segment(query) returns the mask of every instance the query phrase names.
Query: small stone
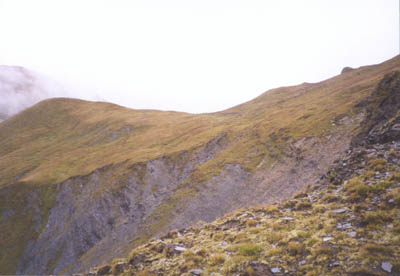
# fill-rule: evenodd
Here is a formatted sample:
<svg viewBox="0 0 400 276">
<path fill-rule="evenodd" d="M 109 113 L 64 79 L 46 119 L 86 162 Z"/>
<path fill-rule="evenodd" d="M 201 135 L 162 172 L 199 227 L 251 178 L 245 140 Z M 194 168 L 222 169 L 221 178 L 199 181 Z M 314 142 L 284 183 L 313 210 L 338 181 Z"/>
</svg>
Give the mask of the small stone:
<svg viewBox="0 0 400 276">
<path fill-rule="evenodd" d="M 392 126 L 392 130 L 396 131 L 400 131 L 400 124 L 396 124 Z"/>
<path fill-rule="evenodd" d="M 394 201 L 393 197 L 392 199 L 389 199 L 388 201 L 389 203 L 393 203 Z"/>
<path fill-rule="evenodd" d="M 194 269 L 189 272 L 193 275 L 200 275 L 204 273 L 204 270 L 200 269 Z"/>
<path fill-rule="evenodd" d="M 347 229 L 351 228 L 351 223 L 347 223 L 342 225 L 343 224 L 338 223 L 337 225 L 337 229 Z"/>
<path fill-rule="evenodd" d="M 336 267 L 341 265 L 340 264 L 339 262 L 335 262 L 329 265 L 332 267 Z"/>
<path fill-rule="evenodd" d="M 383 262 L 381 266 L 382 269 L 387 272 L 391 273 L 392 269 L 392 267 L 393 267 L 391 263 L 385 262 Z"/>
<path fill-rule="evenodd" d="M 291 217 L 283 217 L 282 220 L 287 221 L 292 221 L 295 219 Z"/>
<path fill-rule="evenodd" d="M 343 224 L 342 227 L 343 229 L 347 229 L 351 228 L 352 224 L 351 226 L 351 223 L 345 223 L 347 224 Z"/>
<path fill-rule="evenodd" d="M 307 263 L 305 262 L 307 261 L 303 260 L 299 262 L 299 265 L 303 265 Z"/>
<path fill-rule="evenodd" d="M 281 272 L 281 268 L 279 267 L 275 267 L 271 269 L 271 272 L 275 274 L 276 273 L 280 273 Z"/>
<path fill-rule="evenodd" d="M 351 232 L 347 233 L 348 236 L 352 238 L 355 238 L 357 234 L 357 233 L 353 231 L 354 232 Z"/>
<path fill-rule="evenodd" d="M 332 237 L 325 237 L 324 236 L 323 241 L 326 242 L 332 239 Z"/>
<path fill-rule="evenodd" d="M 386 228 L 392 229 L 393 227 L 393 225 L 391 223 L 390 225 L 386 225 Z"/>
<path fill-rule="evenodd" d="M 340 209 L 332 210 L 331 213 L 337 214 L 341 214 L 346 212 L 346 209 L 342 209 L 344 208 Z"/>
<path fill-rule="evenodd" d="M 175 251 L 182 252 L 186 251 L 187 249 L 183 247 L 177 246 L 175 247 Z"/>
</svg>

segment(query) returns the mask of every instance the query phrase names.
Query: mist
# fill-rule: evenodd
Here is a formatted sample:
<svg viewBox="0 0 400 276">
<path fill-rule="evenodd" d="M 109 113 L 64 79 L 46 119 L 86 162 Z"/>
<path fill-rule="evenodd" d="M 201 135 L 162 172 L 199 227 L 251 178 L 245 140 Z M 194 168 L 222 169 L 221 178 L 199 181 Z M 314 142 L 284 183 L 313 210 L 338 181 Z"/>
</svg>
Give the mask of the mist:
<svg viewBox="0 0 400 276">
<path fill-rule="evenodd" d="M 344 67 L 349 66 L 354 68 L 383 62 L 398 54 L 399 49 L 398 0 L 332 0 L 274 1 L 256 0 L 252 1 L 236 0 L 139 0 L 131 1 L 121 0 L 109 1 L 105 0 L 65 1 L 41 0 L 0 0 L 0 64 L 17 65 L 39 72 L 62 84 L 71 96 L 87 100 L 98 100 L 110 102 L 136 109 L 152 109 L 180 111 L 193 113 L 216 112 L 250 100 L 272 88 L 295 85 L 305 82 L 317 82 L 338 75 Z M 52 87 L 35 83 L 35 91 L 25 103 L 22 99 L 13 100 L 6 114 L 13 114 L 25 106 L 43 98 L 63 94 Z"/>
<path fill-rule="evenodd" d="M 3 121 L 27 108 L 32 106 L 42 100 L 53 97 L 69 97 L 70 95 L 63 86 L 50 78 L 36 72 L 17 66 L 0 66 L 0 122 Z"/>
</svg>

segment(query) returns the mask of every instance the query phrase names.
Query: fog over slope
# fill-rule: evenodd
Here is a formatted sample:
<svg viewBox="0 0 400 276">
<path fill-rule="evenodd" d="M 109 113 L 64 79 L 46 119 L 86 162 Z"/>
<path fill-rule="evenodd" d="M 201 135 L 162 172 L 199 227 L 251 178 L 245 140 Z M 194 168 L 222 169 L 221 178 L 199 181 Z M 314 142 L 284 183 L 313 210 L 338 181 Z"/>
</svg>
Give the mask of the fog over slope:
<svg viewBox="0 0 400 276">
<path fill-rule="evenodd" d="M 44 99 L 52 97 L 66 96 L 68 95 L 61 85 L 40 74 L 18 66 L 8 66 L 0 65 L 0 122 L 1 122 L 23 110 L 31 106 Z"/>
</svg>

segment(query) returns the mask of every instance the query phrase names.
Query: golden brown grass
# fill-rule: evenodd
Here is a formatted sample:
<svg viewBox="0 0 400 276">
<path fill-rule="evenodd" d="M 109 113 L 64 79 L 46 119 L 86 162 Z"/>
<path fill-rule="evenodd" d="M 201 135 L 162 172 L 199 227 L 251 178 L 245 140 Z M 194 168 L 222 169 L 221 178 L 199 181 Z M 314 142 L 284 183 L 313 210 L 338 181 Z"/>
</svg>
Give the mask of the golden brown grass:
<svg viewBox="0 0 400 276">
<path fill-rule="evenodd" d="M 319 83 L 273 89 L 250 101 L 222 112 L 198 115 L 176 112 L 164 112 L 152 110 L 133 110 L 112 104 L 68 99 L 53 99 L 44 101 L 0 125 L 0 167 L 1 175 L 0 186 L 12 184 L 19 175 L 19 181 L 38 183 L 57 183 L 74 175 L 84 175 L 109 164 L 115 164 L 127 160 L 132 164 L 185 151 L 192 151 L 219 135 L 227 134 L 229 146 L 223 153 L 201 167 L 194 176 L 201 180 L 217 172 L 227 163 L 238 162 L 248 169 L 252 169 L 273 152 L 279 155 L 286 136 L 296 139 L 308 136 L 318 136 L 328 134 L 334 127 L 331 121 L 342 115 L 351 113 L 358 102 L 370 93 L 385 73 L 400 68 L 397 57 L 378 66 L 364 67 Z"/>
<path fill-rule="evenodd" d="M 193 185 L 206 180 L 222 171 L 226 164 L 239 163 L 243 168 L 252 171 L 263 162 L 264 166 L 270 165 L 282 156 L 288 139 L 294 141 L 305 137 L 314 136 L 325 140 L 335 129 L 338 121 L 345 116 L 351 116 L 357 113 L 356 104 L 370 94 L 383 75 L 394 70 L 400 70 L 400 57 L 395 58 L 379 65 L 364 67 L 316 84 L 307 84 L 270 90 L 253 100 L 222 112 L 198 115 L 175 112 L 164 112 L 152 110 L 134 110 L 111 104 L 60 98 L 43 101 L 35 106 L 0 124 L 0 210 L 12 207 L 17 214 L 2 225 L 1 247 L 8 251 L 0 257 L 0 266 L 5 268 L 2 272 L 14 275 L 19 256 L 29 240 L 34 240 L 38 234 L 31 230 L 33 214 L 23 214 L 21 205 L 32 190 L 38 192 L 42 201 L 41 215 L 44 222 L 54 201 L 54 185 L 73 176 L 88 174 L 99 168 L 112 164 L 121 164 L 115 176 L 120 180 L 133 165 L 139 167 L 149 160 L 165 156 L 172 163 L 184 152 L 194 153 L 215 137 L 224 135 L 223 150 L 214 158 L 200 166 L 187 182 Z M 149 219 L 162 218 L 149 226 L 149 233 L 162 228 L 168 215 L 183 198 L 194 196 L 196 192 L 192 185 L 183 187 L 156 210 Z M 111 181 L 103 185 L 121 185 L 122 181 Z M 272 213 L 278 212 L 276 207 L 270 206 L 266 210 Z M 395 204 L 398 204 L 398 197 L 394 194 Z M 354 195 L 364 195 L 362 190 Z M 271 240 L 279 240 L 276 236 Z"/>
</svg>

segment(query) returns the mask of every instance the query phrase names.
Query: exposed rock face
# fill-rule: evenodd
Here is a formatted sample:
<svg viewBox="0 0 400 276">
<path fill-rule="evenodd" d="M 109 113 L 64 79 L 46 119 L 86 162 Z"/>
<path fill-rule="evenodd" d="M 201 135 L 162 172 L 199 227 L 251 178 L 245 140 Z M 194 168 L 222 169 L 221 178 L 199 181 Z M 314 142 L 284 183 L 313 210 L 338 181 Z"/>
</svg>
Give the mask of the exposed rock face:
<svg viewBox="0 0 400 276">
<path fill-rule="evenodd" d="M 400 72 L 394 72 L 385 76 L 381 81 L 376 89 L 371 96 L 360 104 L 360 106 L 367 106 L 367 116 L 362 125 L 363 130 L 360 133 L 356 139 L 354 139 L 353 144 L 365 145 L 367 143 L 386 143 L 397 139 L 400 135 L 400 117 L 397 116 L 400 108 Z"/>
<path fill-rule="evenodd" d="M 350 124 L 346 123 L 342 130 L 337 132 L 337 134 L 324 141 L 317 141 L 312 138 L 301 141 L 293 144 L 292 147 L 287 149 L 287 155 L 283 157 L 280 163 L 273 167 L 262 167 L 254 173 L 250 174 L 244 170 L 238 165 L 230 165 L 221 175 L 217 176 L 200 186 L 200 191 L 185 207 L 185 211 L 180 214 L 174 222 L 170 225 L 169 229 L 186 227 L 194 223 L 198 220 L 203 220 L 209 222 L 219 217 L 228 212 L 233 211 L 239 208 L 244 208 L 260 204 L 265 204 L 284 200 L 291 197 L 294 193 L 303 188 L 306 184 L 311 183 L 317 180 L 324 174 L 335 159 L 348 149 L 351 139 L 347 133 L 352 131 L 348 128 Z M 353 118 L 353 120 L 360 120 L 361 118 Z"/>
<path fill-rule="evenodd" d="M 399 220 L 400 200 L 400 137 L 387 143 L 369 143 L 365 146 L 353 146 L 335 162 L 329 174 L 311 188 L 303 191 L 284 203 L 238 210 L 211 223 L 206 223 L 176 232 L 172 231 L 159 239 L 152 239 L 149 243 L 134 249 L 125 262 L 124 270 L 113 275 L 135 275 L 145 271 L 158 275 L 200 275 L 205 271 L 220 270 L 222 275 L 250 275 L 280 275 L 400 275 L 398 236 L 400 228 Z M 175 248 L 177 244 L 185 246 L 186 255 L 178 251 L 167 255 L 163 249 Z M 345 167 L 349 172 L 338 181 L 332 182 L 332 173 L 339 176 Z M 98 275 L 106 266 L 92 268 L 90 275 Z M 215 256 L 219 256 L 221 263 L 215 264 Z M 116 271 L 123 264 L 114 265 Z M 250 261 L 246 256 L 253 257 Z"/>
<path fill-rule="evenodd" d="M 347 155 L 335 161 L 335 171 L 330 173 L 330 181 L 338 184 L 361 170 L 367 165 L 365 161 L 359 162 L 366 153 L 371 158 L 378 158 L 380 151 L 384 150 L 383 157 L 387 158 L 388 148 L 382 145 L 392 142 L 394 143 L 400 140 L 400 129 L 396 129 L 400 121 L 400 114 L 398 113 L 400 109 L 400 72 L 395 72 L 385 76 L 381 81 L 371 96 L 358 105 L 366 108 L 366 114 L 365 118 L 361 123 L 359 133 L 352 139 L 350 148 Z M 369 147 L 369 149 L 364 149 L 361 147 Z"/>
<path fill-rule="evenodd" d="M 17 274 L 41 274 L 71 272 L 79 271 L 90 266 L 97 265 L 102 261 L 109 260 L 111 256 L 116 256 L 127 253 L 123 250 L 133 239 L 145 220 L 158 206 L 172 195 L 177 186 L 181 185 L 198 166 L 212 158 L 224 147 L 220 146 L 226 137 L 222 136 L 211 141 L 201 150 L 187 162 L 175 164 L 164 158 L 157 159 L 131 168 L 131 174 L 126 176 L 127 181 L 123 185 L 120 190 L 106 190 L 105 184 L 111 181 L 121 164 L 110 166 L 97 170 L 90 175 L 75 177 L 61 183 L 57 187 L 56 205 L 51 211 L 46 225 L 37 240 L 30 243 L 19 263 Z"/>
<path fill-rule="evenodd" d="M 162 204 L 170 200 L 178 186 L 183 185 L 196 168 L 224 150 L 224 135 L 211 141 L 195 155 L 188 158 L 185 153 L 179 158 L 181 162 L 174 163 L 166 158 L 157 159 L 131 168 L 131 173 L 125 177 L 127 183 L 121 183 L 120 190 L 106 190 L 106 183 L 111 182 L 121 164 L 98 169 L 90 175 L 71 178 L 57 186 L 56 205 L 51 211 L 46 225 L 37 240 L 30 243 L 19 263 L 17 273 L 24 274 L 68 273 L 81 271 L 109 261 L 113 258 L 126 255 L 138 233 L 146 232 L 145 226 L 149 220 L 159 219 L 150 217 Z M 238 164 L 230 164 L 222 173 L 197 187 L 197 194 L 179 202 L 174 210 L 175 218 L 170 221 L 166 229 L 158 229 L 154 235 L 159 236 L 172 229 L 187 227 L 201 220 L 210 222 L 226 213 L 242 207 L 267 203 L 287 198 L 307 184 L 318 179 L 328 168 L 334 159 L 348 148 L 352 131 L 363 117 L 344 120 L 336 135 L 322 141 L 311 138 L 291 143 L 282 159 L 276 166 L 260 167 L 256 173 L 250 174 Z M 120 177 L 115 181 L 122 181 Z"/>
</svg>

